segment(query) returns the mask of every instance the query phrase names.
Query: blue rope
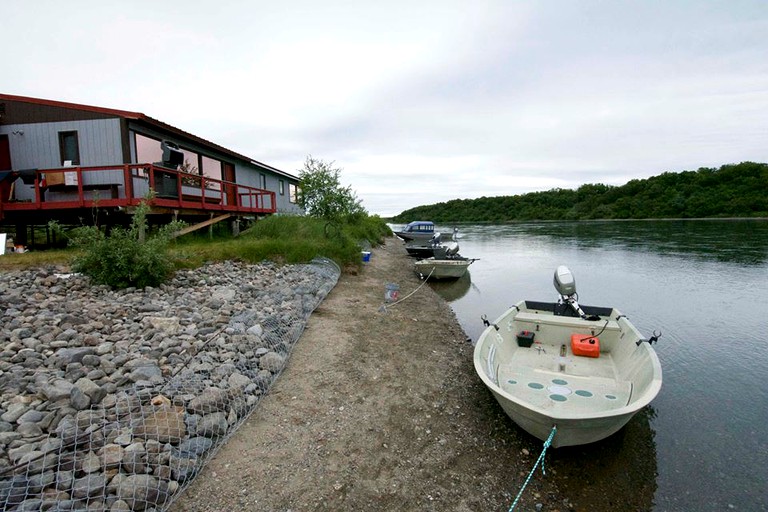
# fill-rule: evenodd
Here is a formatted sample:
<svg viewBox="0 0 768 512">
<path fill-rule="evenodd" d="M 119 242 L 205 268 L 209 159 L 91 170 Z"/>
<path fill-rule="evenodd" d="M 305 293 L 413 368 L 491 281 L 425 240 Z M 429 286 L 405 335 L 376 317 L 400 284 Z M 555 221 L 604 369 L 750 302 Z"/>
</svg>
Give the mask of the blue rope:
<svg viewBox="0 0 768 512">
<path fill-rule="evenodd" d="M 557 429 L 556 425 L 555 425 L 547 439 L 544 443 L 542 452 L 537 460 L 510 508 L 508 512 L 513 512 L 518 503 L 518 502 L 531 479 L 539 463 L 541 462 L 542 468 L 542 473 L 546 476 L 544 458 L 546 451 L 551 444 Z"/>
</svg>

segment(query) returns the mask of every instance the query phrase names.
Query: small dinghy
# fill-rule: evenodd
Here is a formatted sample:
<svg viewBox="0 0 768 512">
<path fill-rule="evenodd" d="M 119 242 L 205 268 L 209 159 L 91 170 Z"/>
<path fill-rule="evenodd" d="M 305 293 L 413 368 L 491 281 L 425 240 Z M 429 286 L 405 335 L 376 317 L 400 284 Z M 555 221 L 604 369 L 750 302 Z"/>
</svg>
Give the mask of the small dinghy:
<svg viewBox="0 0 768 512">
<path fill-rule="evenodd" d="M 467 273 L 468 267 L 476 260 L 463 257 L 458 254 L 459 246 L 457 242 L 449 242 L 449 243 L 437 245 L 434 249 L 434 256 L 416 261 L 414 265 L 414 269 L 421 279 L 432 279 L 436 280 L 447 279 L 457 279 L 463 276 Z"/>
<path fill-rule="evenodd" d="M 487 327 L 478 339 L 474 352 L 474 363 L 476 372 L 511 419 L 522 428 L 539 439 L 546 440 L 556 425 L 556 432 L 551 445 L 555 447 L 587 444 L 601 440 L 620 430 L 634 415 L 656 397 L 662 385 L 661 366 L 652 344 L 661 334 L 645 339 L 621 312 L 613 308 L 580 306 L 577 301 L 575 281 L 567 267 L 561 266 L 555 271 L 554 284 L 561 298 L 556 303 L 525 301 L 518 302 L 492 323 L 484 319 Z"/>
</svg>

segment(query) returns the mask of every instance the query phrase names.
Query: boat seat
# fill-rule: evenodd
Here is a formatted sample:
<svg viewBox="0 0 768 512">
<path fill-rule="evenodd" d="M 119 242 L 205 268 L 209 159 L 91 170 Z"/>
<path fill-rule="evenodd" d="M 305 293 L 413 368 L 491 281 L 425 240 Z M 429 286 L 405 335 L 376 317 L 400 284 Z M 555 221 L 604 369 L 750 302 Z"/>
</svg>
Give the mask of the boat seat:
<svg viewBox="0 0 768 512">
<path fill-rule="evenodd" d="M 514 318 L 517 322 L 527 322 L 535 324 L 545 321 L 541 318 L 545 316 L 547 323 L 570 327 L 575 329 L 580 328 L 585 329 L 585 321 L 577 317 L 559 316 L 554 316 L 547 314 L 541 314 L 525 311 L 519 311 Z M 605 331 L 620 331 L 619 323 L 609 318 L 608 323 L 605 327 Z M 605 318 L 590 323 L 590 326 L 598 330 L 602 330 L 605 323 Z"/>
</svg>

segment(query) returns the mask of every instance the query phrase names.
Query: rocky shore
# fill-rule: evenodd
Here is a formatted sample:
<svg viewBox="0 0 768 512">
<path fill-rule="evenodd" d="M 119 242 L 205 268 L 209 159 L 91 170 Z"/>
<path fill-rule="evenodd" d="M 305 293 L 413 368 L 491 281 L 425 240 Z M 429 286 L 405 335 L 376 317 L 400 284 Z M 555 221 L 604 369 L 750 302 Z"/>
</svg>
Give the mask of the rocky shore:
<svg viewBox="0 0 768 512">
<path fill-rule="evenodd" d="M 282 369 L 309 316 L 336 283 L 339 268 L 326 260 L 311 265 L 246 265 L 233 262 L 210 264 L 198 269 L 178 272 L 172 281 L 157 288 L 116 290 L 90 284 L 87 278 L 51 268 L 0 274 L 0 507 L 4 510 L 158 510 L 164 508 L 191 480 L 224 439 L 230 435 L 258 403 Z"/>
</svg>

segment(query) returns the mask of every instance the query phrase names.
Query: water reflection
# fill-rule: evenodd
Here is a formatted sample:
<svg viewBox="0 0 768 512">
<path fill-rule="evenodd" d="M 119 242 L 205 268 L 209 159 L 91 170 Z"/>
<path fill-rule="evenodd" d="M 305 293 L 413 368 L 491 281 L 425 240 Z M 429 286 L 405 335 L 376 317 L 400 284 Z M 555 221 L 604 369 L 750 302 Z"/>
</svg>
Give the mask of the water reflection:
<svg viewBox="0 0 768 512">
<path fill-rule="evenodd" d="M 548 222 L 513 224 L 501 226 L 472 226 L 472 236 L 478 240 L 492 239 L 498 236 L 500 232 L 509 235 L 526 235 L 561 244 L 569 244 L 577 248 L 616 248 L 650 252 L 659 254 L 692 257 L 697 259 L 753 265 L 765 263 L 768 259 L 768 221 L 764 219 L 744 220 L 727 220 L 688 221 L 684 220 L 655 221 L 601 221 L 579 222 Z"/>
<path fill-rule="evenodd" d="M 651 511 L 654 507 L 654 498 L 657 488 L 657 463 L 655 433 L 650 424 L 656 413 L 652 406 L 648 406 L 636 414 L 619 432 L 601 441 L 587 445 L 559 448 L 547 452 L 547 466 L 555 471 L 559 488 L 578 510 L 618 510 Z"/>
<path fill-rule="evenodd" d="M 471 287 L 471 275 L 469 270 L 465 275 L 455 280 L 449 281 L 438 281 L 430 280 L 429 284 L 445 301 L 452 302 L 458 300 L 465 296 Z"/>
</svg>

